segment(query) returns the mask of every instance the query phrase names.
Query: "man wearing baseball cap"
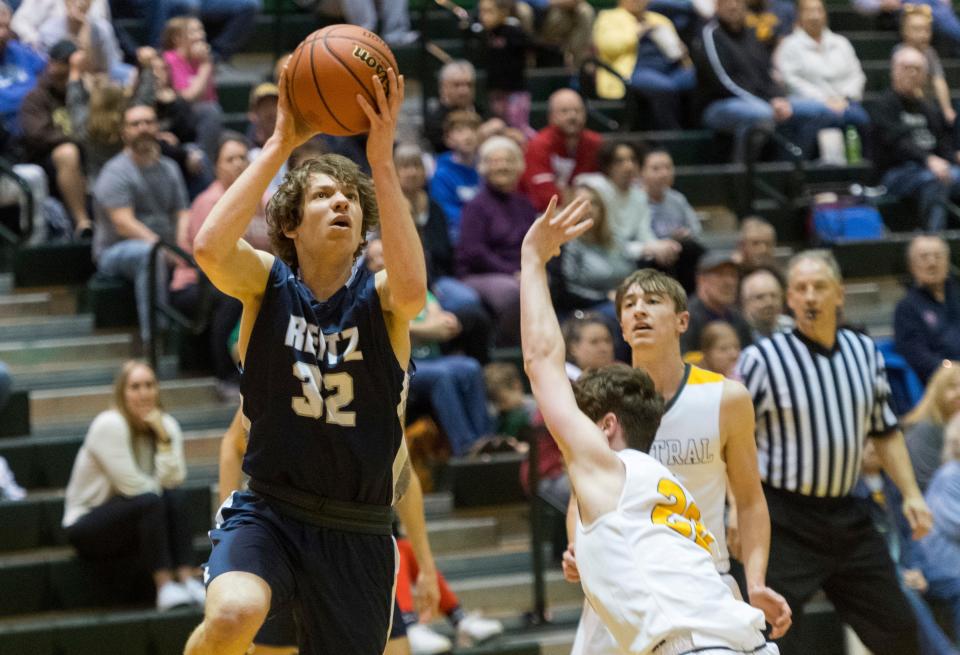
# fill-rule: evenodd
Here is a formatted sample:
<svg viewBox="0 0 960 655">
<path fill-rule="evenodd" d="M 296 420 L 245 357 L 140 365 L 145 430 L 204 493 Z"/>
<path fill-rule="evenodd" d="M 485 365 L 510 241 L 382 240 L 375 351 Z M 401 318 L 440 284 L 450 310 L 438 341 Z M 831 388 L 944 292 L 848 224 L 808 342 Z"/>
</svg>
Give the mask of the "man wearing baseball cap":
<svg viewBox="0 0 960 655">
<path fill-rule="evenodd" d="M 725 321 L 731 324 L 737 333 L 742 347 L 752 344 L 751 329 L 736 306 L 739 277 L 739 268 L 731 253 L 722 251 L 712 251 L 705 254 L 700 260 L 697 267 L 697 293 L 689 302 L 689 328 L 681 337 L 681 348 L 684 353 L 699 350 L 701 332 L 706 325 L 713 321 Z"/>
</svg>

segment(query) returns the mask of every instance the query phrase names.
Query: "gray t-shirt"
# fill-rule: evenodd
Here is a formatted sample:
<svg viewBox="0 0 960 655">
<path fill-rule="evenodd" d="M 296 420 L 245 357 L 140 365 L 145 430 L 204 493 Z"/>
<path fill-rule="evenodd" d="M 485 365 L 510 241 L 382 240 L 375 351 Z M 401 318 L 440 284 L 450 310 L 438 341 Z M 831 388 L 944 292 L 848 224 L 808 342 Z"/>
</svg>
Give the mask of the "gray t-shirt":
<svg viewBox="0 0 960 655">
<path fill-rule="evenodd" d="M 925 492 L 934 475 L 942 462 L 942 453 L 944 442 L 944 427 L 929 421 L 920 421 L 906 429 L 905 436 L 906 444 L 917 482 L 921 490 Z"/>
<path fill-rule="evenodd" d="M 101 210 L 97 212 L 97 226 L 93 247 L 94 258 L 98 258 L 103 251 L 122 240 L 107 214 L 108 210 L 126 207 L 131 207 L 136 218 L 166 241 L 174 242 L 178 212 L 188 208 L 189 202 L 186 187 L 177 164 L 169 158 L 162 157 L 154 164 L 141 170 L 125 152 L 121 152 L 106 163 L 97 178 L 93 191 L 94 197 Z"/>
</svg>

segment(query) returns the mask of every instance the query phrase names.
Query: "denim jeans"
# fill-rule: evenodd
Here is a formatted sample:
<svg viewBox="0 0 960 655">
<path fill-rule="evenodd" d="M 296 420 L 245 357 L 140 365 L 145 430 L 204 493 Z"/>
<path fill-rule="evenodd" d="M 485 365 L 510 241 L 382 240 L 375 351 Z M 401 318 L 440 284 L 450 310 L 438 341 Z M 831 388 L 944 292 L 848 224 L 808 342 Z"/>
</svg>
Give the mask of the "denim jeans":
<svg viewBox="0 0 960 655">
<path fill-rule="evenodd" d="M 154 244 L 147 241 L 136 239 L 128 239 L 114 244 L 100 254 L 97 264 L 98 271 L 105 275 L 122 278 L 134 284 L 136 302 L 141 338 L 145 344 L 151 340 L 149 325 L 150 306 L 149 299 L 149 256 Z M 158 275 L 155 281 L 158 301 L 164 302 L 167 296 L 167 277 L 164 257 L 158 257 Z"/>
<path fill-rule="evenodd" d="M 255 24 L 256 17 L 262 6 L 261 0 L 126 0 L 127 7 L 122 7 L 127 11 L 119 11 L 122 0 L 112 0 L 111 5 L 114 14 L 127 15 L 132 13 L 142 16 L 147 27 L 147 44 L 155 46 L 159 44 L 160 38 L 166 22 L 172 17 L 185 14 L 199 15 L 202 20 L 223 23 L 223 28 L 211 46 L 221 59 L 227 59 L 238 51 L 251 35 Z"/>
<path fill-rule="evenodd" d="M 408 4 L 407 0 L 383 0 L 379 2 L 372 0 L 342 0 L 341 7 L 346 22 L 358 25 L 368 30 L 376 32 L 389 44 L 407 39 L 410 32 L 410 22 Z"/>
<path fill-rule="evenodd" d="M 428 398 L 435 416 L 448 439 L 454 456 L 464 456 L 475 441 L 491 432 L 491 421 L 487 411 L 485 386 L 482 368 L 475 359 L 459 355 L 451 355 L 433 359 L 419 359 L 415 361 L 417 371 L 410 381 L 410 392 L 411 402 L 415 398 Z"/>
<path fill-rule="evenodd" d="M 631 88 L 643 96 L 652 115 L 651 126 L 655 129 L 673 130 L 681 128 L 681 98 L 684 93 L 693 89 L 696 83 L 695 70 L 691 67 L 679 66 L 666 73 L 648 68 L 639 67 L 633 71 L 630 82 Z"/>
<path fill-rule="evenodd" d="M 960 167 L 951 164 L 951 181 L 944 185 L 925 165 L 918 162 L 906 162 L 887 171 L 883 177 L 882 182 L 892 194 L 903 197 L 913 197 L 918 201 L 921 224 L 917 226 L 934 233 L 945 229 L 947 221 L 947 213 L 944 202 L 951 198 L 955 199 L 960 198 Z"/>
<path fill-rule="evenodd" d="M 741 161 L 745 158 L 746 136 L 751 128 L 758 127 L 774 128 L 775 124 L 773 108 L 769 102 L 755 97 L 746 98 L 732 97 L 712 102 L 706 109 L 703 116 L 703 121 L 706 126 L 719 131 L 733 133 L 735 137 L 735 159 Z M 824 104 L 815 100 L 792 98 L 790 102 L 793 111 L 791 117 L 777 127 L 785 136 L 801 148 L 809 159 L 815 151 L 817 134 L 819 130 L 832 125 L 835 121 L 835 114 Z"/>
<path fill-rule="evenodd" d="M 955 637 L 960 642 L 960 572 L 956 572 L 955 577 L 947 578 L 928 579 L 929 586 L 926 596 L 932 600 L 949 605 L 950 616 Z"/>
</svg>

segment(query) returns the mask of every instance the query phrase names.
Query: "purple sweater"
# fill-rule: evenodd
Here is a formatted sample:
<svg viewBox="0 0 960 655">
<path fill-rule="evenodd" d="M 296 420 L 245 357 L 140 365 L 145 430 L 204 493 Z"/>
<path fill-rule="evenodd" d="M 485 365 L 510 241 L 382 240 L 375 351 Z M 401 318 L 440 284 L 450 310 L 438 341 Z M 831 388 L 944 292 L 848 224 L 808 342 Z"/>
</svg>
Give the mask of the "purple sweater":
<svg viewBox="0 0 960 655">
<path fill-rule="evenodd" d="M 461 277 L 478 274 L 499 273 L 511 275 L 520 270 L 520 249 L 525 234 L 536 218 L 536 211 L 526 196 L 518 192 L 505 194 L 484 183 L 475 197 L 463 207 L 459 240 L 456 252 L 456 274 Z"/>
</svg>

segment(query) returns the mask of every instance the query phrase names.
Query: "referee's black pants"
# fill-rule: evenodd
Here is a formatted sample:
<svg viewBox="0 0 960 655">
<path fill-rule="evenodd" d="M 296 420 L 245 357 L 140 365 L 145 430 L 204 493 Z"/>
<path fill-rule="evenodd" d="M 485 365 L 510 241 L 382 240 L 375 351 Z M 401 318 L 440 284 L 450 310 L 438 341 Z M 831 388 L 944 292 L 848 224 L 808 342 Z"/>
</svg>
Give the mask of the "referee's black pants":
<svg viewBox="0 0 960 655">
<path fill-rule="evenodd" d="M 782 655 L 810 655 L 797 640 L 804 605 L 821 587 L 834 606 L 841 620 L 851 626 L 866 646 L 876 655 L 919 655 L 917 628 L 911 607 L 901 591 L 896 571 L 883 538 L 875 529 L 863 501 L 851 497 L 820 499 L 778 490 L 764 486 L 771 521 L 771 542 L 767 578 L 767 585 L 784 596 L 793 610 L 793 626 L 785 637 L 777 641 Z"/>
</svg>

